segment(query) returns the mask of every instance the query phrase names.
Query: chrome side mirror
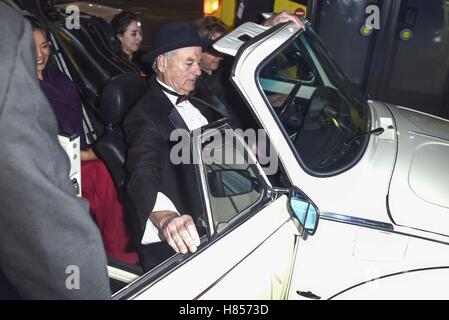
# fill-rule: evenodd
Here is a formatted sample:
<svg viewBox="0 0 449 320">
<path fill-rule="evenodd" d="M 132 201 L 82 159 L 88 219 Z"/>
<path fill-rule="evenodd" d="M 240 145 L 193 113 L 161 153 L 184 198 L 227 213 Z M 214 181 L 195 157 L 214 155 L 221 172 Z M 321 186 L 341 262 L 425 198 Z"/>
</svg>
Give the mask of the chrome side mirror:
<svg viewBox="0 0 449 320">
<path fill-rule="evenodd" d="M 289 194 L 288 207 L 289 213 L 296 217 L 303 228 L 308 235 L 313 235 L 316 231 L 318 225 L 319 217 L 319 210 L 317 206 L 309 199 L 296 187 L 292 187 Z"/>
</svg>

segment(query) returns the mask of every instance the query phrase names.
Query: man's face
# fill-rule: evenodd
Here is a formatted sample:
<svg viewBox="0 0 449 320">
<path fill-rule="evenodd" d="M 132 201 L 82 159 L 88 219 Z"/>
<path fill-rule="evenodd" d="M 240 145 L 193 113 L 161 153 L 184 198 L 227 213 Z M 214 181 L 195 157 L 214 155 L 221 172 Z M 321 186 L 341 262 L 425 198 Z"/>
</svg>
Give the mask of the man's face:
<svg viewBox="0 0 449 320">
<path fill-rule="evenodd" d="M 177 92 L 180 94 L 188 94 L 195 90 L 196 81 L 201 72 L 200 66 L 202 55 L 202 47 L 187 47 L 176 50 L 172 55 L 167 58 L 162 56 L 158 62 L 158 67 L 161 72 L 160 79 L 162 81 L 173 88 Z"/>
<path fill-rule="evenodd" d="M 217 51 L 211 50 L 210 51 L 204 52 L 202 56 L 202 61 L 201 68 L 208 73 L 215 71 L 219 68 L 220 64 L 220 63 L 223 59 L 223 55 Z"/>
</svg>

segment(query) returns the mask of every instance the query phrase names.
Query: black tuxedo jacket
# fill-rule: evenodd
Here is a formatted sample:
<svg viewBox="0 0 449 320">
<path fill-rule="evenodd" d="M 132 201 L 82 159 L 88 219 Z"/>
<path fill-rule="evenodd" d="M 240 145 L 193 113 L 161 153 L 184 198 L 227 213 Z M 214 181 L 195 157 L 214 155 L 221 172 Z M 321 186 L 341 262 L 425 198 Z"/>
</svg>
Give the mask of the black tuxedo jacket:
<svg viewBox="0 0 449 320">
<path fill-rule="evenodd" d="M 155 204 L 157 193 L 162 192 L 173 202 L 180 214 L 188 214 L 192 216 L 198 227 L 198 218 L 202 213 L 202 204 L 194 164 L 173 164 L 170 158 L 170 150 L 178 141 L 170 141 L 170 135 L 174 129 L 184 129 L 188 133 L 188 128 L 181 116 L 162 90 L 154 77 L 150 81 L 149 90 L 130 111 L 124 120 L 124 129 L 128 146 L 126 166 L 128 176 L 127 191 L 134 211 L 138 215 L 134 219 L 134 236 L 139 245 L 144 232 L 147 220 Z M 224 116 L 218 111 L 214 110 L 208 105 L 195 101 L 191 101 L 210 122 L 220 119 Z"/>
</svg>

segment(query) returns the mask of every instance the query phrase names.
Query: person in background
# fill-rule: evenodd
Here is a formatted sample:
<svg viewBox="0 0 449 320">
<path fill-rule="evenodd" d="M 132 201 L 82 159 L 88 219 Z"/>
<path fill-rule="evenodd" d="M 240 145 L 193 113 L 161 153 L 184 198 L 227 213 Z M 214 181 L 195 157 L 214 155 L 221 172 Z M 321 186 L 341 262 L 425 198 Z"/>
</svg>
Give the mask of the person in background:
<svg viewBox="0 0 449 320">
<path fill-rule="evenodd" d="M 121 45 L 121 52 L 118 53 L 131 63 L 138 71 L 146 71 L 143 62 L 141 61 L 141 57 L 144 52 L 141 48 L 141 44 L 143 39 L 143 35 L 141 26 L 141 22 L 138 16 L 132 12 L 128 11 L 123 11 L 114 16 L 110 23 L 111 27 L 119 40 Z"/>
<path fill-rule="evenodd" d="M 203 51 L 200 66 L 202 73 L 198 78 L 194 95 L 206 102 L 213 105 L 221 111 L 219 112 L 229 119 L 230 125 L 234 128 L 247 128 L 253 126 L 248 115 L 243 109 L 247 107 L 241 105 L 241 100 L 235 89 L 231 84 L 229 78 L 233 60 L 225 58 L 223 54 L 215 50 L 212 46 L 213 42 L 218 40 L 229 32 L 225 25 L 217 18 L 211 16 L 207 16 L 196 20 L 193 23 L 200 37 L 209 41 L 209 46 Z M 304 29 L 302 22 L 295 16 L 284 11 L 263 21 L 262 24 L 268 26 L 273 26 L 280 23 L 291 21 Z"/>
<path fill-rule="evenodd" d="M 137 252 L 128 252 L 129 238 L 125 225 L 124 207 L 119 200 L 114 183 L 103 161 L 97 157 L 94 151 L 86 140 L 83 127 L 82 106 L 80 98 L 74 83 L 64 74 L 58 71 L 46 69 L 50 54 L 50 48 L 46 30 L 35 21 L 31 20 L 37 55 L 37 76 L 42 90 L 50 103 L 56 116 L 60 131 L 71 134 L 78 134 L 80 138 L 81 158 L 81 176 L 83 197 L 88 200 L 91 212 L 102 234 L 105 249 L 108 256 L 125 263 L 134 264 L 138 262 Z"/>
<path fill-rule="evenodd" d="M 229 119 L 230 125 L 234 128 L 242 128 L 242 125 L 233 107 L 237 107 L 239 99 L 235 99 L 236 92 L 229 80 L 232 59 L 223 61 L 225 59 L 225 55 L 215 50 L 211 45 L 229 32 L 223 22 L 215 17 L 211 16 L 206 16 L 192 22 L 200 37 L 208 41 L 209 45 L 202 53 L 202 58 L 200 63 L 201 73 L 197 80 L 194 96 L 207 103 L 211 104 L 220 109 L 220 113 Z"/>
<path fill-rule="evenodd" d="M 224 58 L 223 54 L 213 49 L 210 45 L 206 50 L 203 51 L 200 66 L 202 73 L 198 80 L 197 86 L 203 86 L 205 87 L 217 95 L 223 95 L 225 89 L 223 86 L 223 82 L 227 80 L 224 76 L 224 73 L 220 67 L 221 62 Z M 225 35 L 228 31 L 224 23 L 215 17 L 211 16 L 206 16 L 192 22 L 201 38 L 210 40 L 211 44 Z"/>
<path fill-rule="evenodd" d="M 105 252 L 98 229 L 89 214 L 86 201 L 75 196 L 75 190 L 69 178 L 70 164 L 57 139 L 57 123 L 51 107 L 41 90 L 36 75 L 36 58 L 32 31 L 28 22 L 5 3 L 0 2 L 0 30 L 9 30 L 3 35 L 0 50 L 0 140 L 0 218 L 0 299 L 111 299 Z"/>
<path fill-rule="evenodd" d="M 224 55 L 213 48 L 211 45 L 229 32 L 223 22 L 215 17 L 211 16 L 205 16 L 192 22 L 200 37 L 209 41 L 210 45 L 203 51 L 200 66 L 202 73 L 197 82 L 197 86 L 201 87 L 205 87 L 216 95 L 221 96 L 225 95 L 229 87 L 225 87 L 223 84 L 228 82 L 229 70 L 223 70 L 231 68 L 228 64 L 225 68 L 220 68 Z M 268 26 L 273 26 L 279 23 L 291 21 L 303 28 L 304 26 L 301 21 L 295 16 L 294 16 L 284 11 L 263 21 L 262 24 Z"/>
</svg>

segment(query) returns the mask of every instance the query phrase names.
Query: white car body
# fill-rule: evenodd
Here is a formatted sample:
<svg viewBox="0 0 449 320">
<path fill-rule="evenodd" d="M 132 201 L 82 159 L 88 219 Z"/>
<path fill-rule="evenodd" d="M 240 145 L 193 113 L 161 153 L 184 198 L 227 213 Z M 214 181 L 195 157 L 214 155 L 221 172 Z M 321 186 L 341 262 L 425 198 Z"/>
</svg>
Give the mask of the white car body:
<svg viewBox="0 0 449 320">
<path fill-rule="evenodd" d="M 372 136 L 364 155 L 354 167 L 338 175 L 327 178 L 315 177 L 306 173 L 298 163 L 282 135 L 267 108 L 259 107 L 265 104 L 255 79 L 256 69 L 271 52 L 282 44 L 298 29 L 294 25 L 280 29 L 272 36 L 245 49 L 238 60 L 234 79 L 246 96 L 265 127 L 272 138 L 293 183 L 298 186 L 317 204 L 321 212 L 320 224 L 316 234 L 301 242 L 298 254 L 300 258 L 294 273 L 293 287 L 302 291 L 310 291 L 323 298 L 328 298 L 353 286 L 382 277 L 394 278 L 394 287 L 379 280 L 369 285 L 365 284 L 366 290 L 358 289 L 357 294 L 344 294 L 340 297 L 355 298 L 449 298 L 446 287 L 448 281 L 444 276 L 448 269 L 437 269 L 449 265 L 449 254 L 449 172 L 445 167 L 449 158 L 449 122 L 445 120 L 404 108 L 373 101 L 369 102 L 373 129 L 381 126 L 386 130 L 378 136 Z M 413 270 L 419 270 L 420 276 L 431 285 L 432 290 L 416 290 Z M 288 297 L 294 299 L 299 297 L 292 291 Z M 408 276 L 398 276 L 403 272 L 408 272 Z M 395 225 L 390 217 L 390 209 Z M 386 202 L 389 195 L 389 208 Z"/>
<path fill-rule="evenodd" d="M 309 174 L 300 163 L 292 147 L 271 111 L 258 79 L 258 68 L 272 53 L 303 31 L 293 24 L 280 26 L 261 36 L 268 28 L 246 23 L 213 45 L 218 50 L 236 57 L 232 79 L 268 135 L 292 185 L 298 186 L 320 208 L 320 220 L 315 234 L 310 236 L 303 232 L 287 208 L 287 196 L 280 196 L 221 235 L 213 237 L 196 253 L 185 259 L 175 255 L 172 267 L 159 266 L 115 294 L 115 298 L 144 299 L 400 299 L 449 299 L 449 171 L 445 169 L 449 156 L 449 122 L 444 120 L 400 107 L 369 100 L 370 129 L 384 128 L 380 135 L 371 135 L 362 156 L 351 168 L 335 175 L 324 177 Z M 333 86 L 325 72 L 317 62 L 318 73 L 326 86 Z M 315 89 L 303 85 L 302 94 L 310 97 Z M 254 39 L 246 44 L 240 38 L 245 34 Z"/>
</svg>

